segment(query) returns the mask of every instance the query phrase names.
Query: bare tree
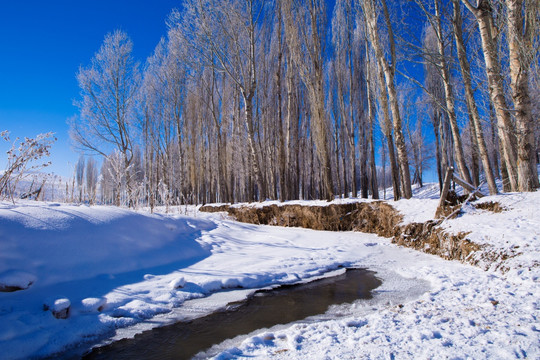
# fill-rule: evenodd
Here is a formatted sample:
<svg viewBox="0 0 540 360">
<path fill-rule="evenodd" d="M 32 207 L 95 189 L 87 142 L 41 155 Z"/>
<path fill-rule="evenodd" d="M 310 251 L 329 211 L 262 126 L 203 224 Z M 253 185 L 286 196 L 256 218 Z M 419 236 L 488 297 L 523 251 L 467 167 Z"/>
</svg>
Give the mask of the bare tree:
<svg viewBox="0 0 540 360">
<path fill-rule="evenodd" d="M 446 58 L 444 37 L 442 26 L 442 15 L 440 7 L 440 0 L 434 0 L 434 10 L 435 12 L 433 17 L 429 17 L 436 35 L 437 40 L 438 56 L 437 60 L 444 86 L 446 110 L 448 114 L 450 126 L 454 142 L 454 150 L 456 157 L 457 166 L 460 174 L 466 182 L 470 183 L 472 182 L 469 170 L 467 168 L 464 156 L 462 143 L 457 122 L 457 117 L 455 109 L 453 90 L 451 83 L 450 73 Z"/>
<path fill-rule="evenodd" d="M 477 21 L 480 33 L 487 77 L 489 85 L 489 92 L 494 108 L 497 119 L 499 139 L 502 146 L 502 155 L 512 191 L 517 191 L 518 187 L 517 161 L 516 150 L 515 127 L 511 119 L 508 105 L 505 97 L 504 84 L 496 41 L 497 33 L 500 31 L 496 27 L 493 20 L 492 6 L 489 0 L 479 0 L 476 7 L 468 0 L 462 0 L 466 7 L 475 17 Z"/>
<path fill-rule="evenodd" d="M 77 77 L 81 91 L 81 99 L 75 103 L 79 107 L 80 115 L 70 120 L 70 134 L 72 139 L 81 150 L 95 153 L 106 156 L 111 147 L 119 151 L 124 161 L 123 171 L 127 172 L 133 158 L 133 129 L 135 100 L 140 81 L 138 66 L 131 55 L 133 45 L 126 33 L 117 30 L 112 33 L 107 34 L 102 46 L 92 59 L 90 66 L 86 68 L 80 67 Z M 129 196 L 131 194 L 132 184 L 128 183 L 127 188 Z"/>
<path fill-rule="evenodd" d="M 518 187 L 519 191 L 533 191 L 540 186 L 536 166 L 536 158 L 534 142 L 534 128 L 535 122 L 531 110 L 531 99 L 529 89 L 529 69 L 532 61 L 538 51 L 538 43 L 533 47 L 534 37 L 538 35 L 540 19 L 540 1 L 506 0 L 507 12 L 507 25 L 508 33 L 507 37 L 509 52 L 512 95 L 515 111 L 517 138 L 517 165 Z"/>
<path fill-rule="evenodd" d="M 329 132 L 325 108 L 324 81 L 323 65 L 324 61 L 324 31 L 326 27 L 326 15 L 325 2 L 320 0 L 312 1 L 307 1 L 307 4 L 289 0 L 282 1 L 285 20 L 285 28 L 287 44 L 293 61 L 308 92 L 311 114 L 311 131 L 315 144 L 317 159 L 320 163 L 322 179 L 322 197 L 332 199 L 334 195 L 332 186 L 331 165 L 329 153 Z"/>
<path fill-rule="evenodd" d="M 334 71 L 331 75 L 331 80 L 335 80 L 337 92 L 337 105 L 339 109 L 338 116 L 340 120 L 342 138 L 341 142 L 344 179 L 344 191 L 356 195 L 357 188 L 356 179 L 357 170 L 356 147 L 357 140 L 367 145 L 368 136 L 357 136 L 358 127 L 365 131 L 370 118 L 360 115 L 364 112 L 357 108 L 364 102 L 360 92 L 361 86 L 357 83 L 356 78 L 360 79 L 363 74 L 362 64 L 359 58 L 360 51 L 354 51 L 357 44 L 353 44 L 355 34 L 353 0 L 342 0 L 336 2 L 331 24 L 332 36 L 332 42 L 334 46 Z M 367 163 L 367 149 L 361 149 L 360 155 L 362 172 L 361 177 L 367 180 L 367 168 L 363 165 Z M 363 184 L 362 193 L 367 195 L 367 184 Z M 358 125 L 355 116 L 364 121 Z"/>
<path fill-rule="evenodd" d="M 186 89 L 186 70 L 182 62 L 184 58 L 179 44 L 161 39 L 153 54 L 148 60 L 141 88 L 141 103 L 142 113 L 140 117 L 140 125 L 142 129 L 147 160 L 154 162 L 155 170 L 159 173 L 159 177 L 172 188 L 179 188 L 174 184 L 183 184 L 185 169 L 184 154 L 185 150 L 183 144 L 185 121 L 184 112 Z M 148 184 L 151 188 L 146 191 L 156 192 L 157 181 L 155 181 L 153 174 L 149 174 L 150 180 Z M 134 162 L 136 158 L 137 153 L 134 149 Z"/>
<path fill-rule="evenodd" d="M 183 37 L 186 44 L 190 44 L 204 60 L 206 64 L 226 74 L 235 84 L 242 97 L 244 104 L 245 125 L 248 133 L 247 137 L 250 155 L 250 160 L 260 199 L 266 198 L 266 186 L 261 165 L 261 152 L 257 145 L 255 137 L 255 126 L 253 116 L 257 85 L 256 70 L 257 66 L 256 49 L 260 23 L 264 9 L 263 3 L 256 0 L 239 1 L 193 0 L 187 3 L 186 17 L 176 12 L 177 35 Z"/>
<path fill-rule="evenodd" d="M 81 155 L 78 160 L 75 167 L 75 177 L 76 181 L 79 191 L 79 202 L 80 204 L 83 200 L 84 177 L 85 165 L 85 159 L 83 155 Z"/>
<path fill-rule="evenodd" d="M 126 204 L 126 175 L 129 171 L 125 171 L 124 164 L 125 164 L 124 155 L 117 150 L 114 150 L 111 154 L 104 159 L 101 172 L 102 174 L 101 188 L 103 201 L 106 203 L 112 203 L 116 206 L 121 206 Z"/>
<path fill-rule="evenodd" d="M 85 173 L 86 177 L 86 189 L 88 196 L 89 202 L 92 206 L 96 201 L 96 193 L 98 180 L 99 172 L 95 158 L 90 157 L 86 162 L 86 169 Z"/>
<path fill-rule="evenodd" d="M 462 30 L 463 24 L 459 0 L 452 0 L 453 6 L 453 27 L 458 59 L 465 89 L 466 101 L 470 116 L 472 125 L 471 129 L 474 130 L 475 141 L 478 148 L 490 194 L 497 194 L 497 189 L 490 161 L 477 106 L 473 90 L 470 67 L 464 43 Z"/>
<path fill-rule="evenodd" d="M 403 198 L 412 198 L 412 192 L 409 165 L 405 141 L 402 130 L 402 122 L 399 110 L 399 104 L 396 90 L 395 81 L 396 53 L 393 30 L 387 5 L 385 0 L 381 1 L 384 20 L 388 34 L 390 51 L 390 61 L 385 57 L 385 53 L 380 39 L 378 19 L 379 13 L 375 0 L 369 0 L 360 2 L 362 7 L 366 21 L 370 42 L 374 50 L 378 66 L 383 72 L 389 103 L 391 109 L 394 134 L 398 156 L 398 162 L 400 170 L 400 181 Z"/>
</svg>

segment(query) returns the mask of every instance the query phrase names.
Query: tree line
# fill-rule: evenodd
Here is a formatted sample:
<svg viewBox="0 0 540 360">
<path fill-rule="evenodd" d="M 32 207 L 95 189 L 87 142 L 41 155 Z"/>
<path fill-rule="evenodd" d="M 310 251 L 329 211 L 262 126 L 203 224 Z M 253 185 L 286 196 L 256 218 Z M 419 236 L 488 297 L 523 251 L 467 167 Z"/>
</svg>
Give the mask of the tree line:
<svg viewBox="0 0 540 360">
<path fill-rule="evenodd" d="M 100 201 L 120 205 L 166 205 L 192 203 L 257 201 L 267 199 L 332 199 L 336 196 L 379 197 L 379 189 L 391 185 L 395 199 L 412 197 L 412 183 L 422 184 L 425 171 L 434 163 L 441 184 L 447 167 L 455 167 L 460 178 L 476 187 L 485 180 L 491 194 L 497 193 L 496 178 L 501 179 L 505 191 L 532 191 L 538 188 L 540 90 L 539 49 L 540 0 L 402 0 L 337 0 L 330 10 L 324 0 L 185 0 L 167 18 L 168 30 L 144 64 L 139 64 L 132 55 L 133 43 L 123 31 L 110 32 L 88 66 L 80 68 L 77 77 L 80 86 L 79 115 L 70 120 L 71 137 L 82 152 L 102 155 Z M 77 182 L 82 181 L 85 167 L 77 167 Z M 96 166 L 92 161 L 90 177 L 95 184 Z M 96 186 L 92 185 L 92 198 L 97 199 Z"/>
</svg>

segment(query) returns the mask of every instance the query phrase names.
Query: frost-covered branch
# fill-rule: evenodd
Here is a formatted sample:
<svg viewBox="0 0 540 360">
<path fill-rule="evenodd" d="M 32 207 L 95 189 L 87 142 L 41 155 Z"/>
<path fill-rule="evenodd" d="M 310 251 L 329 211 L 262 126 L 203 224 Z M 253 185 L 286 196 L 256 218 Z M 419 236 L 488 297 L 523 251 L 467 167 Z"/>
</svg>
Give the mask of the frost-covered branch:
<svg viewBox="0 0 540 360">
<path fill-rule="evenodd" d="M 0 177 L 0 198 L 10 198 L 14 202 L 14 193 L 18 183 L 24 178 L 29 175 L 30 172 L 39 170 L 50 165 L 51 161 L 41 161 L 42 158 L 50 156 L 50 149 L 53 143 L 57 140 L 52 132 L 40 134 L 33 138 L 29 138 L 25 137 L 22 141 L 18 138 L 15 139 L 11 147 L 7 152 L 7 165 L 5 170 Z M 4 141 L 10 141 L 9 135 L 9 131 L 2 131 L 0 134 Z"/>
</svg>

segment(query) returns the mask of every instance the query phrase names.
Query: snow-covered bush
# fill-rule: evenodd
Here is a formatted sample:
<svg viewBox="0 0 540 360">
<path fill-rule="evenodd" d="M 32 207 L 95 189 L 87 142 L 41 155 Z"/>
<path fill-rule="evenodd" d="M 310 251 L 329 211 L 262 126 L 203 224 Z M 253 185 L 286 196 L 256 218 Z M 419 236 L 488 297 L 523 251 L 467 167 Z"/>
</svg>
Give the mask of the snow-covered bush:
<svg viewBox="0 0 540 360">
<path fill-rule="evenodd" d="M 15 139 L 11 147 L 7 152 L 8 159 L 6 168 L 0 177 L 0 199 L 9 197 L 13 200 L 16 187 L 19 182 L 31 173 L 50 165 L 50 161 L 41 162 L 41 159 L 50 155 L 50 149 L 52 145 L 56 140 L 52 132 L 40 134 L 33 138 L 29 138 L 25 137 L 21 142 L 19 138 Z M 0 134 L 4 141 L 10 141 L 9 135 L 9 131 L 2 131 Z"/>
</svg>

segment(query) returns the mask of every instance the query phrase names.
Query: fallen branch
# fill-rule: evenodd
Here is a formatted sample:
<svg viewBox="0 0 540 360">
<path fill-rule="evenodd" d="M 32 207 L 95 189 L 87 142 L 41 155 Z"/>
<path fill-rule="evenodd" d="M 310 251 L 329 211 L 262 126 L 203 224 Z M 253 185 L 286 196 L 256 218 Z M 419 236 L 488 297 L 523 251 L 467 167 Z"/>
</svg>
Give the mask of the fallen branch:
<svg viewBox="0 0 540 360">
<path fill-rule="evenodd" d="M 479 187 L 475 189 L 473 185 L 470 184 L 458 177 L 459 176 L 454 175 L 453 178 L 456 183 L 461 186 L 468 191 L 473 194 L 476 194 L 478 198 L 479 197 L 484 197 L 484 195 L 479 191 L 480 185 Z"/>
</svg>

